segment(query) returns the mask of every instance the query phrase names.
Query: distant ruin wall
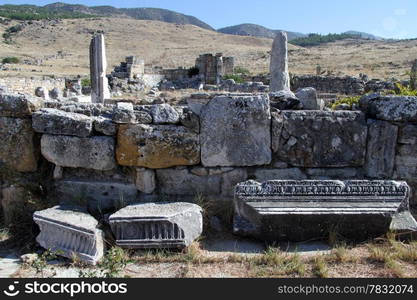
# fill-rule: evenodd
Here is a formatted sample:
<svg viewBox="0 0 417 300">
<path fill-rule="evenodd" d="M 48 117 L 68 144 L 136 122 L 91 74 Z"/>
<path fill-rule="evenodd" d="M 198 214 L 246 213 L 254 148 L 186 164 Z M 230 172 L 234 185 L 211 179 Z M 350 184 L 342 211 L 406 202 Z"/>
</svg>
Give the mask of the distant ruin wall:
<svg viewBox="0 0 417 300">
<path fill-rule="evenodd" d="M 231 199 L 236 183 L 251 179 L 262 181 L 277 179 L 386 179 L 405 180 L 413 189 L 412 205 L 417 205 L 417 97 L 366 96 L 361 99 L 361 111 L 278 111 L 271 109 L 268 94 L 236 94 L 211 96 L 202 93 L 191 95 L 184 106 L 173 106 L 162 104 L 136 106 L 120 105 L 85 104 L 70 102 L 43 102 L 39 99 L 19 96 L 0 95 L 0 166 L 14 173 L 3 172 L 0 180 L 4 189 L 11 184 L 7 174 L 42 174 L 33 178 L 47 178 L 50 171 L 50 187 L 47 191 L 48 195 L 63 202 L 85 200 L 89 208 L 106 212 L 116 206 L 118 201 L 130 202 L 142 200 L 191 200 L 199 195 L 217 199 Z"/>
<path fill-rule="evenodd" d="M 65 79 L 53 79 L 27 78 L 9 77 L 4 78 L 0 78 L 0 87 L 2 86 L 7 87 L 8 90 L 12 92 L 29 94 L 34 96 L 35 89 L 38 87 L 45 87 L 48 91 L 58 87 L 62 91 L 65 87 Z"/>
</svg>

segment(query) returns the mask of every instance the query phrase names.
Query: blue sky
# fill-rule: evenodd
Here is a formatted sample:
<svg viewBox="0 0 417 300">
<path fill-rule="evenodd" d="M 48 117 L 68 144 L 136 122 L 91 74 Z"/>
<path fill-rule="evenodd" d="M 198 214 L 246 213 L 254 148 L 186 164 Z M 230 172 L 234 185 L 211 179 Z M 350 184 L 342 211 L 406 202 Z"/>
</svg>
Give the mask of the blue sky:
<svg viewBox="0 0 417 300">
<path fill-rule="evenodd" d="M 363 31 L 387 38 L 417 38 L 417 0 L 350 0 L 346 1 L 334 0 L 299 0 L 295 1 L 285 0 L 211 0 L 207 1 L 189 0 L 126 0 L 122 1 L 110 0 L 68 0 L 61 2 L 81 4 L 92 6 L 99 5 L 109 5 L 117 7 L 152 7 L 163 8 L 194 16 L 209 24 L 215 28 L 219 28 L 244 23 L 253 23 L 274 29 L 281 29 L 306 33 L 312 32 L 321 33 L 337 33 L 349 30 Z M 44 5 L 58 1 L 36 0 L 24 0 L 4 1 L 0 0 L 0 4 L 29 4 Z"/>
</svg>

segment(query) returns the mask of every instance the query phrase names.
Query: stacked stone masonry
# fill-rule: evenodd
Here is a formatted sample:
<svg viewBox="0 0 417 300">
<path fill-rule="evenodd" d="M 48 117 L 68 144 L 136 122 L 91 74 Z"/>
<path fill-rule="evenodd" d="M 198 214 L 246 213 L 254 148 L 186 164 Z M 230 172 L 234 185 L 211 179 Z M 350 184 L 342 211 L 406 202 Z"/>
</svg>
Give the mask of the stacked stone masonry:
<svg viewBox="0 0 417 300">
<path fill-rule="evenodd" d="M 417 205 L 417 113 L 417 98 L 374 95 L 363 97 L 360 104 L 362 111 L 279 111 L 270 107 L 269 94 L 226 94 L 207 97 L 201 94 L 192 95 L 185 106 L 171 106 L 167 104 L 141 105 L 84 104 L 72 102 L 48 102 L 38 98 L 13 94 L 1 94 L 0 102 L 0 166 L 14 172 L 37 174 L 47 169 L 38 167 L 48 162 L 55 169 L 53 189 L 47 191 L 69 205 L 72 200 L 82 198 L 88 207 L 102 207 L 108 211 L 117 206 L 117 201 L 133 202 L 143 200 L 156 200 L 167 195 L 170 199 L 193 199 L 199 193 L 215 199 L 232 199 L 235 184 L 251 179 L 262 181 L 273 180 L 335 179 L 339 180 L 360 179 L 385 179 L 406 181 L 412 188 L 411 205 Z M 3 176 L 3 187 L 9 185 L 7 176 Z"/>
</svg>

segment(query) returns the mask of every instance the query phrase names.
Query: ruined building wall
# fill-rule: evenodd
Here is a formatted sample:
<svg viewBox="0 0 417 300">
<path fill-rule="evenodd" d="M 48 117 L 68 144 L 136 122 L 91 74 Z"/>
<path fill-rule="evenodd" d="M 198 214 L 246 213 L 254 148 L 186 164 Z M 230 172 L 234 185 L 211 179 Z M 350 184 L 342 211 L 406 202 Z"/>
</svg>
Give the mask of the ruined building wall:
<svg viewBox="0 0 417 300">
<path fill-rule="evenodd" d="M 57 79 L 47 78 L 49 79 L 39 78 L 29 78 L 9 77 L 4 78 L 0 78 L 0 87 L 5 87 L 12 92 L 30 94 L 34 94 L 36 87 L 45 87 L 46 90 L 51 90 L 55 88 L 58 88 L 62 90 L 65 88 L 65 79 L 61 78 Z"/>
<path fill-rule="evenodd" d="M 413 190 L 412 204 L 417 206 L 417 109 L 417 97 L 397 97 L 367 96 L 361 100 L 361 111 L 271 111 L 268 94 L 220 95 L 213 99 L 205 94 L 194 94 L 187 101 L 187 106 L 173 107 L 167 104 L 146 105 L 140 106 L 44 102 L 36 98 L 6 95 L 0 95 L 0 164 L 4 171 L 1 178 L 2 189 L 8 188 L 13 182 L 6 174 L 41 174 L 32 178 L 44 177 L 45 164 L 52 166 L 54 179 L 47 190 L 47 196 L 65 202 L 85 203 L 91 210 L 110 211 L 120 203 L 144 200 L 192 200 L 198 195 L 216 199 L 231 199 L 235 184 L 250 179 L 261 181 L 276 179 L 386 179 L 406 180 Z"/>
</svg>

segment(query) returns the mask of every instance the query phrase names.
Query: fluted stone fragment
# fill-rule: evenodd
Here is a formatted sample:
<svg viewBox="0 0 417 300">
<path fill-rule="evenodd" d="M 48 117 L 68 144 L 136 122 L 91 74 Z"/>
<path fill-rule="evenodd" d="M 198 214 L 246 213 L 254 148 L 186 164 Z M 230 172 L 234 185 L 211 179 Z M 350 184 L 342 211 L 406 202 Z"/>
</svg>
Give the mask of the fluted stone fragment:
<svg viewBox="0 0 417 300">
<path fill-rule="evenodd" d="M 90 65 L 91 91 L 91 103 L 104 103 L 104 99 L 110 98 L 110 93 L 108 85 L 108 81 L 106 76 L 106 72 L 107 64 L 105 47 L 104 36 L 103 34 L 97 34 L 93 36 L 90 45 Z"/>
<path fill-rule="evenodd" d="M 74 258 L 74 256 L 85 262 L 93 264 L 97 263 L 103 257 L 104 249 L 103 232 L 97 228 L 98 221 L 81 208 L 65 206 L 57 206 L 44 210 L 35 212 L 33 216 L 34 222 L 38 224 L 40 228 L 40 233 L 35 240 L 44 248 L 55 252 L 59 255 L 69 258 Z"/>
</svg>

